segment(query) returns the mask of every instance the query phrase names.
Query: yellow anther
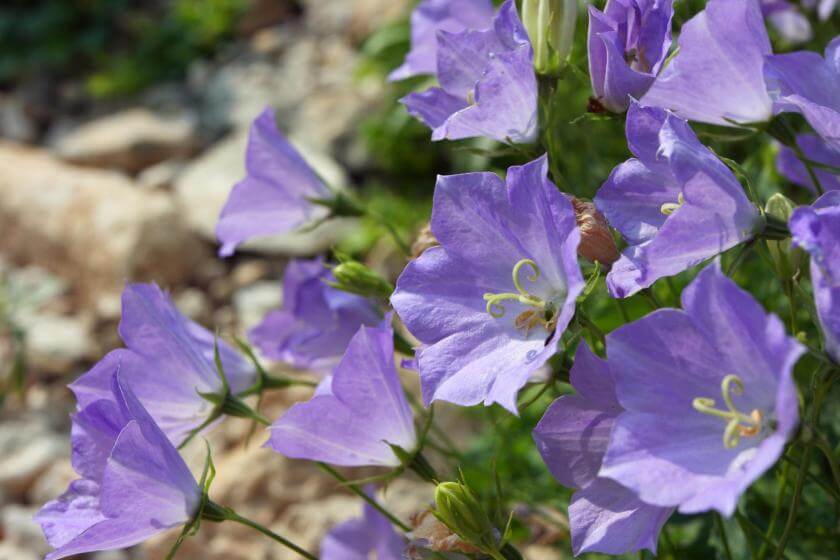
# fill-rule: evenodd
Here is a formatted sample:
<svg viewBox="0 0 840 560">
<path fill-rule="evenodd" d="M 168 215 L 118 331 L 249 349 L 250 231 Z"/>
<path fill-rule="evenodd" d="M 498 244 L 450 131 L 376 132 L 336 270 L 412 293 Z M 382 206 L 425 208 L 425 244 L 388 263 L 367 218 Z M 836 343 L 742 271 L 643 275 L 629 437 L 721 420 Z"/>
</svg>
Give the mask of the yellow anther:
<svg viewBox="0 0 840 560">
<path fill-rule="evenodd" d="M 677 203 L 665 203 L 661 205 L 660 210 L 663 215 L 669 216 L 681 207 L 685 202 L 682 192 L 678 193 L 678 199 Z"/>
<path fill-rule="evenodd" d="M 732 400 L 732 394 L 738 395 L 743 394 L 744 388 L 743 382 L 737 375 L 729 374 L 724 377 L 721 383 L 721 391 L 726 410 L 716 409 L 716 400 L 705 397 L 698 397 L 692 400 L 692 407 L 701 413 L 721 418 L 727 421 L 723 436 L 724 447 L 731 449 L 737 446 L 741 437 L 754 437 L 760 433 L 762 424 L 762 415 L 760 410 L 755 409 L 748 415 L 740 413 Z"/>
</svg>

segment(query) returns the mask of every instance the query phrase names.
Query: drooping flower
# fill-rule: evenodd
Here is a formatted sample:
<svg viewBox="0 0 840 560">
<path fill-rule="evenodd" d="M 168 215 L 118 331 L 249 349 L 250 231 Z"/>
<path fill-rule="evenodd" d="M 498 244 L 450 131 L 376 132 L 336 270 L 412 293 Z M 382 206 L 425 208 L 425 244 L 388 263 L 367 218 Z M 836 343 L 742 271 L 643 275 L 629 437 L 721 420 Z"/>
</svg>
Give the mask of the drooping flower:
<svg viewBox="0 0 840 560">
<path fill-rule="evenodd" d="M 52 560 L 89 552 L 129 547 L 160 533 L 190 522 L 198 510 L 202 492 L 180 455 L 134 395 L 118 368 L 111 369 L 112 392 L 107 399 L 96 401 L 81 409 L 73 418 L 72 439 L 72 460 L 74 468 L 81 478 L 73 482 L 62 496 L 46 504 L 35 516 L 49 543 L 56 549 L 45 557 Z"/>
<path fill-rule="evenodd" d="M 832 191 L 822 196 L 810 207 L 801 207 L 794 210 L 789 222 L 793 242 L 808 252 L 811 258 L 810 269 L 817 312 L 824 334 L 826 351 L 836 362 L 840 364 L 840 191 Z"/>
<path fill-rule="evenodd" d="M 493 27 L 485 30 L 467 30 L 455 33 L 441 31 L 437 32 L 437 77 L 441 87 L 433 87 L 421 93 L 412 93 L 401 100 L 410 113 L 422 121 L 433 130 L 432 140 L 453 140 L 479 136 L 486 136 L 503 142 L 524 143 L 532 142 L 537 136 L 537 84 L 533 64 L 533 52 L 526 32 L 519 18 L 513 0 L 506 0 L 493 20 Z"/>
<path fill-rule="evenodd" d="M 533 162 L 508 169 L 506 184 L 495 173 L 472 173 L 438 177 L 430 226 L 441 246 L 429 248 L 403 270 L 391 302 L 409 330 L 424 346 L 416 353 L 424 401 L 446 400 L 463 406 L 498 403 L 515 413 L 517 392 L 555 352 L 558 341 L 574 313 L 575 300 L 584 286 L 576 256 L 580 236 L 571 204 L 547 178 L 547 157 L 541 157 Z"/>
<path fill-rule="evenodd" d="M 576 489 L 569 506 L 569 521 L 574 555 L 589 552 L 620 554 L 647 548 L 655 554 L 659 532 L 674 508 L 653 506 L 642 502 L 629 490 L 609 479 L 599 477 L 598 473 L 608 444 L 613 423 L 623 409 L 616 399 L 613 377 L 608 362 L 595 356 L 583 342 L 579 347 L 570 374 L 570 381 L 579 394 L 560 397 L 549 407 L 533 432 L 533 436 L 543 459 L 555 478 L 562 484 Z"/>
<path fill-rule="evenodd" d="M 686 119 L 733 127 L 733 122 L 744 123 L 767 121 L 772 115 L 772 102 L 766 91 L 762 70 L 765 56 L 771 54 L 771 46 L 757 0 L 709 0 L 704 10 L 683 25 L 678 41 L 679 51 L 661 73 L 648 91 L 641 99 L 642 104 L 669 109 Z"/>
<path fill-rule="evenodd" d="M 333 194 L 278 129 L 273 109 L 266 108 L 254 121 L 251 127 L 246 156 L 246 168 L 247 176 L 234 187 L 221 213 L 216 230 L 217 237 L 222 244 L 218 254 L 222 256 L 231 256 L 239 244 L 254 237 L 290 232 L 323 219 L 330 213 L 324 205 L 312 203 L 313 199 L 326 201 L 333 198 Z"/>
<path fill-rule="evenodd" d="M 759 211 L 747 198 L 739 182 L 726 165 L 700 143 L 686 121 L 667 111 L 634 103 L 628 111 L 626 130 L 628 145 L 636 157 L 617 166 L 595 196 L 595 204 L 611 225 L 623 235 L 629 245 L 607 276 L 609 291 L 615 297 L 627 297 L 648 286 L 661 277 L 677 274 L 754 236 L 763 226 Z"/>
<path fill-rule="evenodd" d="M 778 460 L 798 421 L 798 397 L 791 371 L 804 349 L 796 340 L 787 336 L 780 318 L 765 312 L 761 305 L 721 272 L 719 262 L 704 269 L 682 293 L 682 309 L 660 309 L 607 335 L 607 352 L 618 400 L 624 411 L 615 420 L 599 476 L 610 478 L 633 491 L 644 502 L 665 507 L 677 507 L 681 513 L 696 513 L 713 509 L 727 516 L 732 515 L 740 495 Z"/>
<path fill-rule="evenodd" d="M 812 38 L 813 32 L 809 20 L 798 7 L 787 0 L 761 0 L 761 7 L 762 13 L 783 39 L 793 44 L 807 42 Z"/>
<path fill-rule="evenodd" d="M 632 98 L 638 99 L 651 87 L 668 53 L 671 43 L 671 21 L 673 14 L 673 0 L 608 0 L 603 13 L 593 6 L 589 6 L 589 25 L 588 44 L 590 77 L 596 100 L 609 110 L 618 113 L 626 111 Z"/>
<path fill-rule="evenodd" d="M 411 15 L 411 49 L 402 65 L 393 71 L 388 77 L 391 82 L 422 74 L 434 75 L 437 68 L 437 34 L 438 30 L 455 33 L 470 29 L 486 29 L 492 25 L 493 7 L 491 0 L 423 0 L 414 10 Z"/>
<path fill-rule="evenodd" d="M 322 541 L 320 548 L 320 559 L 325 560 L 368 560 L 372 552 L 377 560 L 402 560 L 406 544 L 405 540 L 395 531 L 389 520 L 370 505 L 365 503 L 362 517 L 349 520 L 332 528 Z"/>
<path fill-rule="evenodd" d="M 111 379 L 115 366 L 120 365 L 122 379 L 129 384 L 148 412 L 174 445 L 180 445 L 188 436 L 211 420 L 215 405 L 198 394 L 222 394 L 223 383 L 214 363 L 214 336 L 207 330 L 183 316 L 164 292 L 154 284 L 128 284 L 122 295 L 122 316 L 119 327 L 119 334 L 127 348 L 112 351 L 90 370 L 70 385 L 81 407 L 86 407 L 99 400 L 109 398 L 111 391 Z M 226 378 L 234 395 L 251 387 L 257 380 L 256 370 L 239 353 L 222 340 L 218 340 L 219 352 Z"/>
<path fill-rule="evenodd" d="M 792 182 L 816 193 L 816 188 L 804 164 L 796 155 L 792 149 L 784 146 L 780 149 L 777 159 L 777 169 L 779 173 Z M 840 152 L 829 147 L 819 136 L 812 134 L 801 134 L 796 137 L 796 142 L 806 158 L 814 162 L 840 168 Z M 840 189 L 840 174 L 816 166 L 812 166 L 814 173 L 823 189 L 827 191 Z"/>
<path fill-rule="evenodd" d="M 393 333 L 389 326 L 369 327 L 362 326 L 351 340 L 343 357 L 334 370 L 329 387 L 324 385 L 310 401 L 295 404 L 270 427 L 270 438 L 266 445 L 275 451 L 289 457 L 320 461 L 343 466 L 400 466 L 401 462 L 391 446 L 395 445 L 410 453 L 416 450 L 418 442 L 411 411 L 400 383 L 394 360 Z"/>
<path fill-rule="evenodd" d="M 337 364 L 351 339 L 362 325 L 371 326 L 377 325 L 382 319 L 375 306 L 365 298 L 332 288 L 326 283 L 332 277 L 321 259 L 307 260 L 296 259 L 289 262 L 284 272 L 283 299 L 283 308 L 268 313 L 260 324 L 250 331 L 249 337 L 265 356 L 285 362 L 295 367 L 327 373 Z"/>
<path fill-rule="evenodd" d="M 774 101 L 773 107 L 775 112 L 800 112 L 831 149 L 840 152 L 840 37 L 835 37 L 826 48 L 824 58 L 813 52 L 805 51 L 767 56 L 765 66 L 765 75 L 768 90 Z"/>
</svg>

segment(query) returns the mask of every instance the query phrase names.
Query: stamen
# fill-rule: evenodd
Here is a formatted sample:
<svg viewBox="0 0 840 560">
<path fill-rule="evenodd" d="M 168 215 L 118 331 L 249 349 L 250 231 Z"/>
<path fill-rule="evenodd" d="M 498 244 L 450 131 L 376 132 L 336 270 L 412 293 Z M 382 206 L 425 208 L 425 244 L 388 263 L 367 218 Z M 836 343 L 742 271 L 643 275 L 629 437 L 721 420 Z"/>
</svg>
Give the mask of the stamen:
<svg viewBox="0 0 840 560">
<path fill-rule="evenodd" d="M 681 191 L 678 195 L 678 199 L 677 203 L 665 203 L 661 205 L 660 210 L 661 213 L 667 216 L 669 216 L 681 207 L 685 202 L 685 200 Z"/>
<path fill-rule="evenodd" d="M 486 302 L 486 310 L 493 318 L 502 318 L 506 312 L 503 302 L 509 300 L 513 300 L 530 308 L 520 313 L 514 320 L 514 328 L 523 331 L 526 337 L 536 326 L 542 326 L 547 332 L 552 333 L 556 328 L 558 317 L 555 306 L 552 302 L 548 302 L 528 291 L 523 285 L 523 281 L 520 277 L 523 267 L 527 266 L 531 268 L 532 272 L 526 276 L 527 280 L 533 283 L 540 279 L 541 272 L 537 264 L 532 259 L 522 259 L 515 264 L 512 270 L 512 280 L 517 292 L 497 293 L 484 293 L 483 298 Z"/>
<path fill-rule="evenodd" d="M 755 409 L 748 415 L 740 413 L 732 400 L 732 394 L 738 395 L 743 394 L 744 388 L 743 382 L 737 375 L 729 374 L 724 377 L 721 383 L 721 391 L 726 410 L 715 409 L 716 400 L 705 397 L 698 397 L 692 400 L 692 407 L 701 413 L 721 418 L 727 421 L 723 436 L 724 446 L 729 449 L 736 447 L 742 437 L 752 437 L 757 435 L 761 432 L 762 415 L 760 410 Z"/>
</svg>

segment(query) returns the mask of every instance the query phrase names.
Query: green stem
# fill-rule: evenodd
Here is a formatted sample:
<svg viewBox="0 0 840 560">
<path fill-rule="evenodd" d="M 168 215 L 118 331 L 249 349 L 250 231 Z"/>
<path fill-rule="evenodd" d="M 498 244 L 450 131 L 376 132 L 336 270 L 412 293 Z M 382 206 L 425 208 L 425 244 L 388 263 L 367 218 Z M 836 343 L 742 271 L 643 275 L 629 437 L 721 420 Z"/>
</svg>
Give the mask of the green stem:
<svg viewBox="0 0 840 560">
<path fill-rule="evenodd" d="M 763 541 L 758 553 L 759 560 L 763 560 L 767 552 L 768 541 L 772 536 L 776 528 L 787 484 L 787 480 L 790 469 L 790 462 L 785 462 L 782 467 L 781 479 L 775 502 L 774 507 L 766 533 Z"/>
<path fill-rule="evenodd" d="M 801 501 L 802 493 L 810 464 L 813 449 L 815 445 L 815 439 L 813 435 L 806 444 L 800 465 L 790 509 L 784 530 L 779 540 L 779 545 L 773 558 L 777 560 L 781 559 L 795 527 L 796 517 Z M 831 372 L 823 383 L 815 391 L 809 420 L 812 425 L 817 425 L 824 398 L 834 380 L 834 372 Z M 816 375 L 820 375 L 823 371 L 819 369 Z"/>
<path fill-rule="evenodd" d="M 719 513 L 715 513 L 714 516 L 715 522 L 719 531 L 721 540 L 727 560 L 733 560 L 733 556 L 728 540 L 724 524 L 722 517 Z"/>
<path fill-rule="evenodd" d="M 794 141 L 793 145 L 790 146 L 798 159 L 802 162 L 805 167 L 807 172 L 819 195 L 824 194 L 824 189 L 816 174 L 810 161 L 804 154 L 799 146 L 797 141 Z"/>
<path fill-rule="evenodd" d="M 343 486 L 364 500 L 388 519 L 393 524 L 398 527 L 404 532 L 408 532 L 412 529 L 401 521 L 372 498 L 357 486 L 352 484 L 342 475 L 330 466 L 322 462 L 318 462 L 319 467 L 339 482 Z"/>
<path fill-rule="evenodd" d="M 753 545 L 747 530 L 750 524 L 749 520 L 736 509 L 735 513 L 735 517 L 743 536 L 748 549 L 750 558 L 754 560 L 756 559 L 756 553 L 753 547 Z"/>
<path fill-rule="evenodd" d="M 311 560 L 319 560 L 318 557 L 308 552 L 292 542 L 267 528 L 249 519 L 243 517 L 230 509 L 225 519 L 251 528 L 259 532 L 298 554 L 301 557 Z"/>
<path fill-rule="evenodd" d="M 815 439 L 814 444 L 823 454 L 828 462 L 836 486 L 840 489 L 840 468 L 838 467 L 838 463 L 833 450 L 827 440 L 823 437 L 821 435 L 815 434 Z"/>
</svg>

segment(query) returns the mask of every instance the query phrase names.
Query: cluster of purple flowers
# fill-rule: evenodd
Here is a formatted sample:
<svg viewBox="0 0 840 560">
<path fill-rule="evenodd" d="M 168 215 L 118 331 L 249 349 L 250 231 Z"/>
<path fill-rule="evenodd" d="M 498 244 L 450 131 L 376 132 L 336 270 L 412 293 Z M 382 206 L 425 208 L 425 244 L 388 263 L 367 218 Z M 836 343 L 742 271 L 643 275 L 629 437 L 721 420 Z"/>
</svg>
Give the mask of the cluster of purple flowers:
<svg viewBox="0 0 840 560">
<path fill-rule="evenodd" d="M 824 339 L 824 359 L 840 365 L 840 53 L 840 36 L 829 43 L 824 56 L 809 51 L 773 55 L 763 15 L 781 13 L 756 0 L 709 0 L 705 9 L 683 24 L 672 51 L 673 0 L 608 0 L 603 11 L 589 8 L 588 50 L 593 110 L 621 113 L 632 158 L 616 166 L 594 196 L 601 244 L 614 228 L 626 245 L 605 276 L 612 298 L 628 298 L 663 279 L 706 264 L 680 295 L 681 309 L 662 307 L 605 335 L 603 359 L 580 341 L 569 376 L 575 394 L 556 399 L 532 433 L 540 454 L 557 481 L 576 490 L 568 508 L 573 551 L 615 554 L 656 548 L 659 533 L 673 512 L 692 514 L 713 510 L 730 517 L 746 489 L 777 462 L 799 425 L 799 398 L 792 371 L 806 349 L 779 320 L 721 270 L 719 255 L 736 246 L 787 235 L 809 256 L 815 310 Z M 380 466 L 398 471 L 415 466 L 424 439 L 400 382 L 394 348 L 393 310 L 417 342 L 413 360 L 425 406 L 441 400 L 463 406 L 496 404 L 518 415 L 518 393 L 573 337 L 586 280 L 578 259 L 594 241 L 582 223 L 579 201 L 556 188 L 548 154 L 508 169 L 503 179 L 491 171 L 438 176 L 429 228 L 436 242 L 407 264 L 388 303 L 340 290 L 322 259 L 291 261 L 285 271 L 282 309 L 270 312 L 249 337 L 265 357 L 317 373 L 322 379 L 310 400 L 296 404 L 270 425 L 267 447 L 286 456 L 340 466 Z M 175 449 L 230 414 L 249 415 L 241 399 L 264 389 L 265 371 L 177 311 L 166 294 L 154 285 L 128 285 L 119 332 L 127 348 L 113 351 L 71 386 L 79 402 L 73 421 L 73 465 L 81 478 L 37 515 L 57 558 L 87 551 L 129 546 L 166 529 L 191 523 L 208 500 Z M 512 0 L 494 10 L 490 0 L 423 0 L 412 15 L 411 51 L 390 79 L 431 74 L 439 85 L 401 100 L 408 110 L 432 130 L 432 140 L 485 136 L 511 145 L 536 143 L 540 134 L 538 76 L 534 69 L 534 48 Z M 254 121 L 247 153 L 247 177 L 234 187 L 217 227 L 223 257 L 254 236 L 293 231 L 343 212 L 365 210 L 323 183 L 279 131 L 271 109 Z M 731 164 L 701 143 L 688 121 L 768 131 L 781 113 L 799 113 L 813 130 L 795 136 L 778 154 L 777 169 L 792 182 L 822 196 L 784 220 L 768 216 L 746 192 Z M 321 543 L 322 559 L 400 559 L 407 543 L 367 493 L 364 517 L 337 526 Z"/>
</svg>

